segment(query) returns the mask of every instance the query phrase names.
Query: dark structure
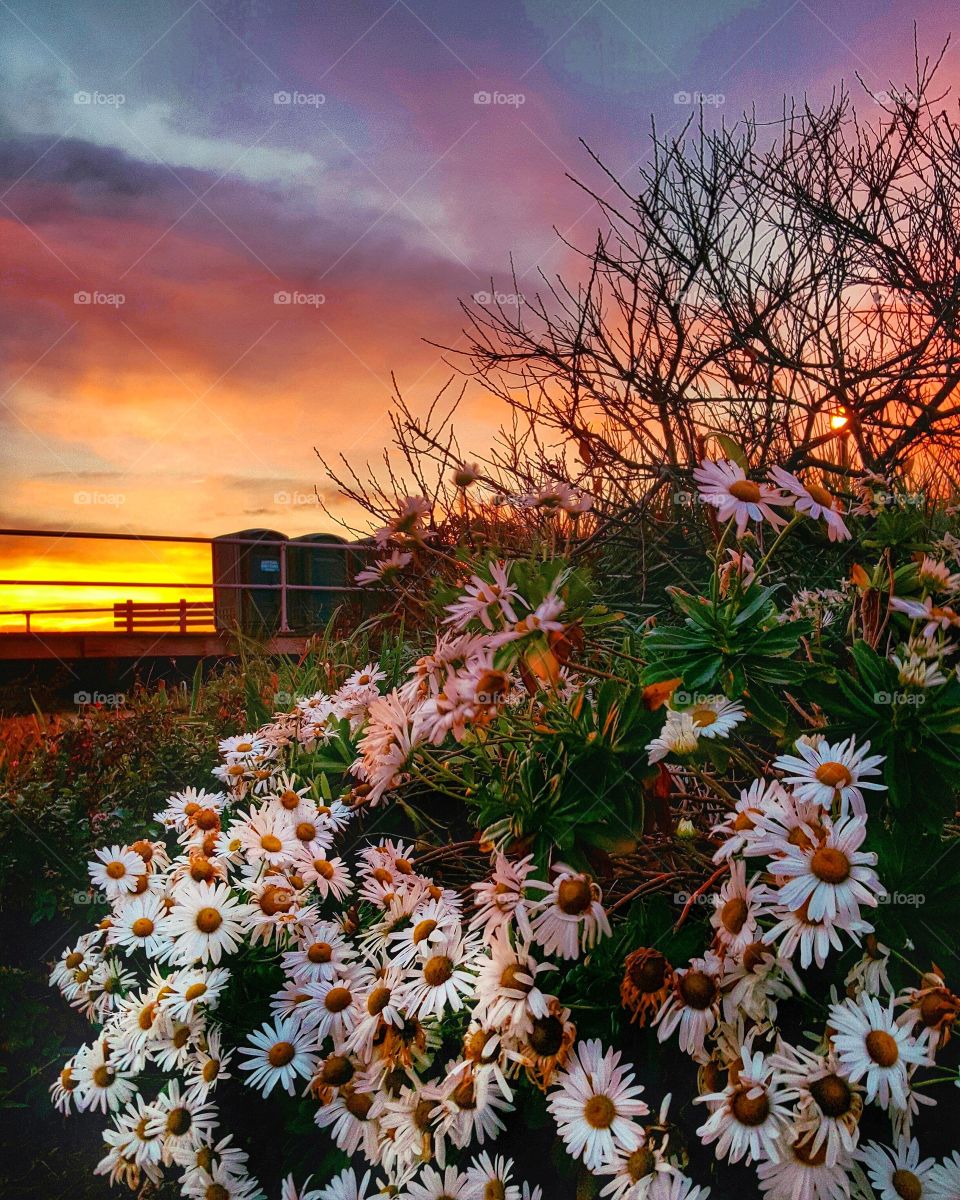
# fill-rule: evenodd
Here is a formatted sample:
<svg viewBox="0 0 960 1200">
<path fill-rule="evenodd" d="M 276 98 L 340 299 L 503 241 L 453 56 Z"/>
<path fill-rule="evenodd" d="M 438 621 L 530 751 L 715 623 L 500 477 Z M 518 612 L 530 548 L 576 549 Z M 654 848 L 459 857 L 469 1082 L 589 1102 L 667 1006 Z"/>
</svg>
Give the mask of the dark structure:
<svg viewBox="0 0 960 1200">
<path fill-rule="evenodd" d="M 243 633 L 255 636 L 277 632 L 282 628 L 282 597 L 286 581 L 284 557 L 287 535 L 268 529 L 250 529 L 212 539 L 212 553 L 215 623 L 218 630 Z"/>
</svg>

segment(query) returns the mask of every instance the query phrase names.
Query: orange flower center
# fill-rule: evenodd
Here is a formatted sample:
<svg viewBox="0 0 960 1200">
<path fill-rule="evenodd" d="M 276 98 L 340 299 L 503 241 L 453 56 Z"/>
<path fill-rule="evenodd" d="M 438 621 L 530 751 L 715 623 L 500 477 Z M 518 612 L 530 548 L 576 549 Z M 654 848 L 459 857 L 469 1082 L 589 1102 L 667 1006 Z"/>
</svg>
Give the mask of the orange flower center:
<svg viewBox="0 0 960 1200">
<path fill-rule="evenodd" d="M 286 1041 L 282 1041 L 273 1045 L 268 1052 L 267 1057 L 270 1065 L 276 1068 L 282 1067 L 290 1063 L 295 1056 L 296 1051 L 294 1045 Z"/>
<path fill-rule="evenodd" d="M 816 768 L 815 775 L 818 781 L 830 787 L 841 789 L 849 786 L 852 781 L 852 774 L 844 764 L 834 761 L 829 761 L 821 764 Z"/>
<path fill-rule="evenodd" d="M 612 1101 L 606 1095 L 593 1095 L 587 1102 L 584 1108 L 584 1118 L 592 1128 L 600 1130 L 607 1129 L 613 1124 L 617 1114 L 616 1108 Z"/>
<path fill-rule="evenodd" d="M 895 1037 L 883 1030 L 872 1030 L 866 1035 L 865 1046 L 868 1054 L 872 1061 L 884 1068 L 892 1067 L 899 1060 L 899 1050 Z"/>
<path fill-rule="evenodd" d="M 216 909 L 212 907 L 204 907 L 199 910 L 196 916 L 195 922 L 198 929 L 205 934 L 211 934 L 219 928 L 223 920 L 221 913 Z"/>
<path fill-rule="evenodd" d="M 561 911 L 568 915 L 579 915 L 587 911 L 591 906 L 593 897 L 590 883 L 584 878 L 563 879 L 557 890 L 557 904 Z"/>
<path fill-rule="evenodd" d="M 813 853 L 810 865 L 811 872 L 820 880 L 833 885 L 838 885 L 846 880 L 850 874 L 850 862 L 844 853 L 838 849 L 829 847 L 821 847 Z"/>
<path fill-rule="evenodd" d="M 754 503 L 759 502 L 761 495 L 761 491 L 759 485 L 752 481 L 748 480 L 737 480 L 730 484 L 728 490 L 733 497 L 743 502 Z"/>
</svg>

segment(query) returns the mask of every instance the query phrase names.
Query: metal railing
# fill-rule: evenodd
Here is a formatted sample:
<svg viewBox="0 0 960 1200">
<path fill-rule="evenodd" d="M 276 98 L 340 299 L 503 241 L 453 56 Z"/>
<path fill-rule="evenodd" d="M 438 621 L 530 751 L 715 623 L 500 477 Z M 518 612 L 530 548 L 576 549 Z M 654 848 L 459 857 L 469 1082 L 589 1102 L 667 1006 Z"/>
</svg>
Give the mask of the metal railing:
<svg viewBox="0 0 960 1200">
<path fill-rule="evenodd" d="M 215 601 L 217 590 L 229 590 L 243 592 L 279 591 L 279 615 L 277 633 L 290 633 L 288 595 L 292 592 L 325 593 L 358 593 L 371 590 L 351 583 L 333 584 L 298 584 L 289 582 L 287 557 L 291 545 L 296 552 L 317 551 L 328 554 L 332 551 L 354 556 L 377 552 L 377 547 L 371 543 L 309 542 L 286 539 L 268 539 L 225 537 L 210 538 L 193 536 L 149 535 L 52 530 L 0 529 L 0 537 L 51 538 L 62 540 L 90 540 L 177 544 L 207 544 L 211 550 L 211 572 L 214 572 L 213 549 L 215 545 L 224 546 L 231 545 L 279 549 L 279 579 L 277 583 L 257 582 L 230 583 L 214 577 L 209 583 L 204 581 L 65 579 L 22 579 L 0 578 L 0 586 L 23 587 L 150 589 L 174 589 L 211 592 Z M 70 608 L 21 608 L 0 610 L 0 616 L 24 616 L 26 632 L 33 632 L 31 618 L 42 615 L 115 612 L 115 604 L 108 607 L 98 606 Z"/>
</svg>

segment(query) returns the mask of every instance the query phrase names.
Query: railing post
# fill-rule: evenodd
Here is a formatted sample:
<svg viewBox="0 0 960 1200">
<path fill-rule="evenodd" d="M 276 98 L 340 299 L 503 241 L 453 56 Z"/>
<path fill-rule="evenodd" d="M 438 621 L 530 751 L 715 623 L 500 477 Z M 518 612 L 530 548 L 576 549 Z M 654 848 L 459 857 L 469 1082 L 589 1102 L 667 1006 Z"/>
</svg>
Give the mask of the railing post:
<svg viewBox="0 0 960 1200">
<path fill-rule="evenodd" d="M 126 602 L 126 632 L 131 633 L 133 632 L 133 601 L 128 599 Z"/>
<path fill-rule="evenodd" d="M 181 598 L 179 602 L 179 614 L 180 632 L 185 634 L 187 631 L 187 610 L 185 598 Z"/>
<path fill-rule="evenodd" d="M 279 633 L 290 633 L 287 614 L 287 572 L 286 543 L 280 542 L 280 614 Z"/>
<path fill-rule="evenodd" d="M 29 611 L 24 612 L 26 624 L 26 632 L 31 633 L 31 612 Z"/>
</svg>

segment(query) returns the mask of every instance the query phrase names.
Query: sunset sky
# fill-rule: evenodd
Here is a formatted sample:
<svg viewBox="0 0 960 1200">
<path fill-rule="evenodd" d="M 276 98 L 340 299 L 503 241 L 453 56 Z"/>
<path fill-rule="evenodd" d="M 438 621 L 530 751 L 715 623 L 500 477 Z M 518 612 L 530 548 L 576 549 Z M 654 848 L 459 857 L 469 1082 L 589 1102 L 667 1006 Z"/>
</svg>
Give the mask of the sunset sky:
<svg viewBox="0 0 960 1200">
<path fill-rule="evenodd" d="M 647 155 L 650 116 L 666 134 L 691 115 L 683 94 L 707 94 L 709 119 L 733 120 L 745 106 L 775 118 L 785 92 L 822 98 L 841 77 L 880 90 L 910 74 L 914 18 L 925 50 L 936 53 L 949 30 L 949 6 L 928 0 L 452 0 L 203 0 L 133 4 L 126 0 L 0 0 L 0 317 L 5 526 L 211 535 L 263 524 L 292 535 L 330 527 L 312 495 L 315 484 L 336 508 L 314 451 L 377 459 L 386 439 L 390 370 L 415 406 L 426 404 L 451 373 L 427 339 L 456 345 L 462 320 L 456 300 L 494 287 L 507 292 L 511 254 L 524 289 L 571 265 L 560 236 L 589 245 L 598 215 L 565 173 L 593 181 L 582 137 L 629 186 L 637 163 Z M 1 540 L 3 578 L 88 576 L 103 552 L 98 543 L 44 545 Z M 204 577 L 205 559 L 194 550 L 144 550 L 114 550 L 100 578 Z M 468 394 L 460 440 L 481 449 L 498 414 L 480 391 Z M 65 594 L 0 587 L 0 608 L 69 602 Z M 959 48 L 951 49 L 944 77 L 960 80 Z"/>
</svg>

